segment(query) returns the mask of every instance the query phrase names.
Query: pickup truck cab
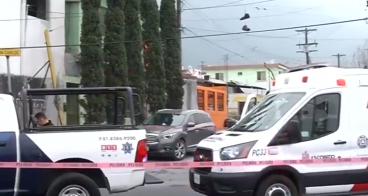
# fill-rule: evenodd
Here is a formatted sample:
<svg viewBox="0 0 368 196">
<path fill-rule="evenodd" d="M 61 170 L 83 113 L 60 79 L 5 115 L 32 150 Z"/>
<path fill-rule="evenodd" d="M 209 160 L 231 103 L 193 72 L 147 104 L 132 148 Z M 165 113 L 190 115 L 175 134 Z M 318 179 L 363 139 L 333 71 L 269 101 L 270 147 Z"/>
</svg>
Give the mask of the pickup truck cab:
<svg viewBox="0 0 368 196">
<path fill-rule="evenodd" d="M 368 177 L 367 162 L 339 162 L 338 159 L 350 160 L 352 158 L 368 156 L 368 119 L 368 69 L 344 69 L 329 67 L 311 68 L 279 75 L 273 83 L 271 92 L 254 108 L 232 127 L 216 134 L 200 142 L 194 155 L 194 161 L 246 161 L 291 160 L 333 159 L 338 161 L 327 161 L 322 164 L 299 164 L 271 165 L 252 165 L 231 167 L 191 168 L 189 175 L 191 188 L 200 193 L 210 196 L 301 196 L 310 195 L 322 196 L 351 195 L 368 195 Z"/>
<path fill-rule="evenodd" d="M 30 89 L 21 91 L 19 98 L 23 105 L 22 122 L 18 121 L 17 112 L 15 108 L 14 97 L 6 94 L 0 94 L 0 162 L 31 162 L 54 163 L 97 163 L 128 162 L 133 163 L 146 161 L 147 157 L 145 129 L 137 129 L 134 125 L 133 92 L 131 88 L 90 88 L 46 89 Z M 145 184 L 145 168 L 139 168 L 66 169 L 62 168 L 52 169 L 30 168 L 22 168 L 0 168 L 0 195 L 8 196 L 27 195 L 58 196 L 100 196 L 99 188 L 105 188 L 111 193 L 123 192 Z M 85 125 L 65 125 L 41 127 L 37 127 L 32 116 L 32 96 L 38 96 L 42 95 L 53 96 L 76 94 L 86 96 L 87 102 L 93 96 L 110 94 L 116 101 L 121 94 L 125 94 L 126 103 L 133 125 L 119 124 L 119 118 L 122 111 L 118 110 L 118 100 L 113 103 L 112 119 L 107 123 L 94 124 L 86 121 Z M 86 113 L 84 118 L 88 118 Z"/>
</svg>

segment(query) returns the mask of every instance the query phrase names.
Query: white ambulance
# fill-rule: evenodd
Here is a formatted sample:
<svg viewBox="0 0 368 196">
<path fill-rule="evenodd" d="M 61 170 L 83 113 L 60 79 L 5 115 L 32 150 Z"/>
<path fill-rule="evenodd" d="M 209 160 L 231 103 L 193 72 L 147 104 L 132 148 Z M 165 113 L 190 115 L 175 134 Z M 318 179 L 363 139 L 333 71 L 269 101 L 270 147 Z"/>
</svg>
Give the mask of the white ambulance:
<svg viewBox="0 0 368 196">
<path fill-rule="evenodd" d="M 147 161 L 146 137 L 146 130 L 137 128 L 134 124 L 133 94 L 131 87 L 105 88 L 79 88 L 57 89 L 34 89 L 24 90 L 19 94 L 23 110 L 17 111 L 12 96 L 0 93 L 0 164 L 6 162 L 79 163 L 116 163 L 120 162 L 139 163 Z M 5 196 L 101 196 L 99 188 L 105 188 L 111 193 L 124 192 L 145 184 L 145 168 L 122 168 L 117 167 L 89 169 L 73 169 L 57 168 L 53 169 L 31 168 L 6 168 L 0 167 L 0 195 Z M 111 118 L 108 123 L 101 124 L 93 123 L 86 123 L 74 125 L 58 125 L 54 122 L 55 126 L 38 127 L 35 122 L 33 110 L 32 97 L 72 95 L 102 95 L 100 94 L 113 96 L 114 104 L 112 104 Z M 125 107 L 133 121 L 133 125 L 125 125 L 120 123 L 125 111 L 124 107 L 119 107 L 121 93 L 126 95 Z M 76 118 L 84 118 L 84 114 L 74 116 Z M 72 107 L 78 107 L 78 98 Z M 23 120 L 18 120 L 17 113 L 21 115 Z M 87 100 L 94 101 L 88 96 Z M 66 104 L 73 104 L 69 100 Z"/>
<path fill-rule="evenodd" d="M 199 144 L 194 156 L 195 161 L 247 161 L 307 159 L 368 157 L 367 141 L 368 133 L 368 69 L 344 69 L 329 67 L 307 68 L 309 69 L 279 75 L 272 84 L 272 90 L 261 102 L 233 127 L 205 139 Z M 197 192 L 210 196 L 297 196 L 314 195 L 318 196 L 357 195 L 368 194 L 368 162 L 340 163 L 331 162 L 323 164 L 295 164 L 279 166 L 273 165 L 262 165 L 235 167 L 190 168 L 189 174 L 191 188 Z"/>
</svg>

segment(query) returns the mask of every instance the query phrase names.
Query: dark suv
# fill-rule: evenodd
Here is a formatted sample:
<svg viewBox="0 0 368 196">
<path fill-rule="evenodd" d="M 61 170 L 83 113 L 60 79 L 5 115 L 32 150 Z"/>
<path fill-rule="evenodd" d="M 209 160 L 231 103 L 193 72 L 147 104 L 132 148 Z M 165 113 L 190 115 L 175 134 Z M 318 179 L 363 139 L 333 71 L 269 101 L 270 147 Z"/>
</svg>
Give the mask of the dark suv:
<svg viewBox="0 0 368 196">
<path fill-rule="evenodd" d="M 196 148 L 197 144 L 203 139 L 215 133 L 216 129 L 215 126 L 210 117 L 207 113 L 201 110 L 189 110 L 169 109 L 165 109 L 157 112 L 150 116 L 143 124 L 144 127 L 147 133 L 147 145 L 149 150 L 148 154 L 151 156 L 165 156 L 176 160 L 180 160 L 184 159 L 187 152 L 193 152 Z"/>
</svg>

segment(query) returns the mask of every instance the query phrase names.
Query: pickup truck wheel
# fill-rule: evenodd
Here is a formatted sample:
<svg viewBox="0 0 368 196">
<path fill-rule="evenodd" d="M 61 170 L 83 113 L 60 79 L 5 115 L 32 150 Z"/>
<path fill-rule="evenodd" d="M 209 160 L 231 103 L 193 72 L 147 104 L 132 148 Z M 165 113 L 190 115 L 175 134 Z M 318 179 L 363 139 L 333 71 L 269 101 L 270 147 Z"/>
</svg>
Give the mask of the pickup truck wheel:
<svg viewBox="0 0 368 196">
<path fill-rule="evenodd" d="M 289 196 L 299 196 L 298 191 L 295 185 L 288 177 L 281 175 L 271 175 L 260 182 L 260 184 L 257 189 L 256 192 L 255 196 L 272 196 L 276 195 Z"/>
<path fill-rule="evenodd" d="M 101 196 L 101 194 L 98 187 L 94 181 L 88 177 L 82 174 L 78 173 L 67 173 L 60 176 L 53 181 L 46 194 L 46 196 Z"/>
<path fill-rule="evenodd" d="M 179 161 L 184 159 L 186 155 L 186 144 L 184 140 L 179 140 L 175 145 L 174 153 L 174 157 L 172 158 L 176 161 Z"/>
</svg>

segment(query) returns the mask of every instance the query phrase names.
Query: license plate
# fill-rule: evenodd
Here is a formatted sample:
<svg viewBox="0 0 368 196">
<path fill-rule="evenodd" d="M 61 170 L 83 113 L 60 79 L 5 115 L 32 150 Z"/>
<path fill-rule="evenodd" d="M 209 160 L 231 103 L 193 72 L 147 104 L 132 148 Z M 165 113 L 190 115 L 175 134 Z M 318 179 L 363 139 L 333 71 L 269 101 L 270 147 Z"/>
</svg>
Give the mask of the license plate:
<svg viewBox="0 0 368 196">
<path fill-rule="evenodd" d="M 196 184 L 200 184 L 200 175 L 196 174 L 194 174 L 194 183 Z"/>
</svg>

